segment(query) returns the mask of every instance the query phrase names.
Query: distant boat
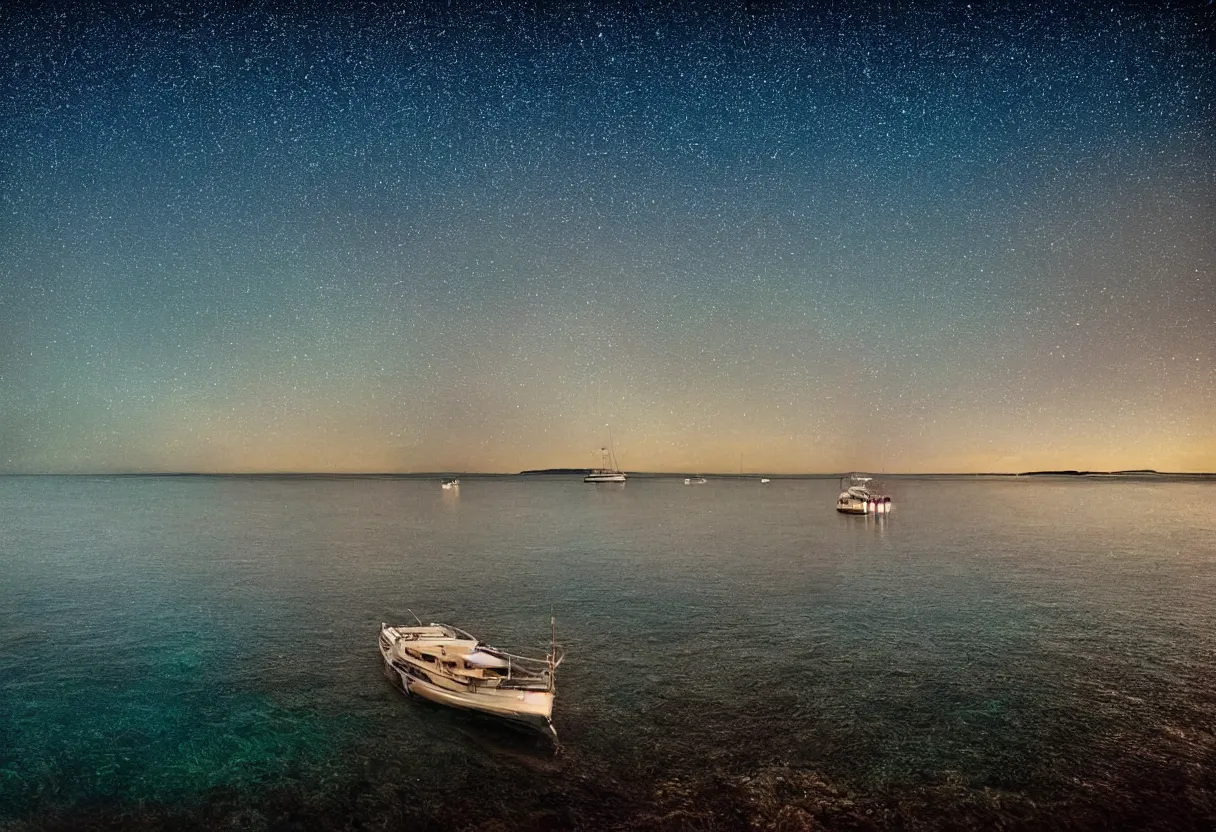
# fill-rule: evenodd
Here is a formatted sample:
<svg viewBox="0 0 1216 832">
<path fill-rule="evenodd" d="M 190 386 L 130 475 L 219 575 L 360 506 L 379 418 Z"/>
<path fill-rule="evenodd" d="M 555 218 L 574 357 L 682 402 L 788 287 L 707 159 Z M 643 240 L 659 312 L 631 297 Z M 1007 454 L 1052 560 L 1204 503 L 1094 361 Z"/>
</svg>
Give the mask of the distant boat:
<svg viewBox="0 0 1216 832">
<path fill-rule="evenodd" d="M 446 477 L 441 479 L 441 486 L 444 490 L 448 490 L 458 488 L 460 484 L 459 478 L 455 477 Z"/>
<path fill-rule="evenodd" d="M 627 478 L 626 474 L 619 468 L 612 445 L 611 433 L 609 433 L 609 446 L 600 448 L 601 460 L 601 467 L 590 470 L 584 478 L 584 483 L 624 483 Z"/>
<path fill-rule="evenodd" d="M 462 630 L 445 624 L 422 625 L 416 626 L 392 626 L 382 623 L 379 635 L 379 644 L 385 676 L 405 693 L 452 707 L 480 712 L 542 731 L 556 741 L 551 719 L 556 692 L 555 672 L 562 659 L 554 638 L 549 653 L 543 658 L 514 655 L 494 648 Z"/>
<path fill-rule="evenodd" d="M 697 477 L 684 478 L 684 485 L 693 485 L 704 484 L 708 481 L 703 477 L 697 476 Z"/>
<path fill-rule="evenodd" d="M 760 482 L 763 484 L 765 483 L 769 483 L 771 480 L 768 478 L 761 478 Z"/>
<path fill-rule="evenodd" d="M 892 509 L 891 497 L 876 493 L 869 485 L 873 478 L 855 474 L 840 478 L 842 490 L 838 497 L 836 510 L 841 513 L 863 515 L 889 513 Z"/>
</svg>

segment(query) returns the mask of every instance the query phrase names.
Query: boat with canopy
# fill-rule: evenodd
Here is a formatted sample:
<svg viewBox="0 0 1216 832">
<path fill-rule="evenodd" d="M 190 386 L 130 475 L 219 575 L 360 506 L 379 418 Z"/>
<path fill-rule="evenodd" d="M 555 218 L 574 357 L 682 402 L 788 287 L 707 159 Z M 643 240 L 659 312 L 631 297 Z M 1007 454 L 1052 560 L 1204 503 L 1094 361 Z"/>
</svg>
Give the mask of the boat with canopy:
<svg viewBox="0 0 1216 832">
<path fill-rule="evenodd" d="M 873 478 L 855 474 L 841 477 L 841 492 L 838 497 L 836 508 L 838 512 L 857 515 L 888 514 L 892 509 L 891 497 L 877 493 L 870 484 Z"/>
<path fill-rule="evenodd" d="M 418 620 L 418 626 L 380 625 L 379 644 L 385 674 L 403 693 L 455 708 L 475 711 L 541 731 L 556 742 L 557 735 L 551 720 L 556 691 L 555 674 L 564 656 L 556 644 L 555 623 L 550 650 L 543 658 L 509 653 L 486 644 L 464 630 L 440 622 L 424 625 Z"/>
</svg>

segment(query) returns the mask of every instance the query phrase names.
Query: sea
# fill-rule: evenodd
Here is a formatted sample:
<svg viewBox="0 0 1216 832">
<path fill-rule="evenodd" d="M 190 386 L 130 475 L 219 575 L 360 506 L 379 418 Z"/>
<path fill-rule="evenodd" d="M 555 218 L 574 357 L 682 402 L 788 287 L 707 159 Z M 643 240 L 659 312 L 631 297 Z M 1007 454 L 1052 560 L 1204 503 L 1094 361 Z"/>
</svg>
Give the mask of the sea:
<svg viewBox="0 0 1216 832">
<path fill-rule="evenodd" d="M 686 487 L 682 478 L 634 478 L 623 485 L 587 485 L 577 477 L 463 477 L 458 490 L 441 490 L 437 477 L 0 477 L 0 829 L 407 829 L 411 830 L 1202 829 L 1216 828 L 1216 481 L 1194 478 L 892 477 L 884 484 L 895 505 L 890 516 L 845 516 L 834 511 L 838 479 L 731 477 Z M 403 696 L 383 676 L 376 638 L 381 622 L 413 624 L 414 618 L 457 625 L 503 650 L 545 652 L 554 636 L 564 652 L 553 719 L 560 742 Z"/>
</svg>

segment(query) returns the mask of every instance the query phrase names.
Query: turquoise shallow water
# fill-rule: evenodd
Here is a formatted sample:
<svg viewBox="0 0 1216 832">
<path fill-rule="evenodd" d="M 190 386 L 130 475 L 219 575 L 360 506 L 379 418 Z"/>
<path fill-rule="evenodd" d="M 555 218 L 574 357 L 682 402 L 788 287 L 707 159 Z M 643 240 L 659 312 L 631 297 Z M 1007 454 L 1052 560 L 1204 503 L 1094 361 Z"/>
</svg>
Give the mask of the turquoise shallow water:
<svg viewBox="0 0 1216 832">
<path fill-rule="evenodd" d="M 835 480 L 715 480 L 694 488 L 670 478 L 599 487 L 564 478 L 465 478 L 457 495 L 430 481 L 384 478 L 0 478 L 0 826 L 12 828 L 614 828 L 629 829 L 838 828 L 1205 828 L 1216 816 L 1216 484 L 1040 479 L 893 479 L 897 512 L 884 520 L 837 515 Z M 479 719 L 405 700 L 381 675 L 375 641 L 380 621 L 409 621 L 408 607 L 426 619 L 457 623 L 498 646 L 545 649 L 551 611 L 566 651 L 555 716 L 562 752 Z"/>
</svg>

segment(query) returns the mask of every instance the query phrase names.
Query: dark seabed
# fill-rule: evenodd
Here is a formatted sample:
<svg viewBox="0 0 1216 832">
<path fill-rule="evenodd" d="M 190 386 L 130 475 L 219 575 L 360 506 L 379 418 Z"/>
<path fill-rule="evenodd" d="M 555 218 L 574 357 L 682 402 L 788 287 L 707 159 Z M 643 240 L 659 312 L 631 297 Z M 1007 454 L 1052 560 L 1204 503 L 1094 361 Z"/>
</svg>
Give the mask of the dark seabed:
<svg viewBox="0 0 1216 832">
<path fill-rule="evenodd" d="M 597 487 L 566 478 L 465 478 L 458 494 L 441 491 L 437 481 L 376 478 L 13 478 L 0 478 L 0 828 L 515 829 L 728 829 L 1211 828 L 1216 812 L 1216 483 L 1065 479 L 899 479 L 889 482 L 898 510 L 883 521 L 835 513 L 836 480 L 712 480 L 696 488 L 668 478 Z M 565 651 L 555 715 L 562 751 L 480 719 L 405 699 L 382 677 L 375 639 L 380 621 L 407 623 L 411 607 L 424 619 L 454 623 L 501 647 L 545 650 L 552 610 Z"/>
</svg>

